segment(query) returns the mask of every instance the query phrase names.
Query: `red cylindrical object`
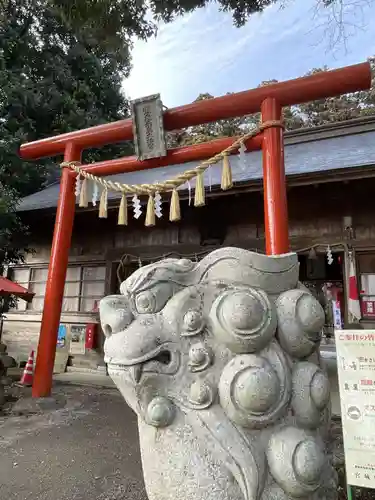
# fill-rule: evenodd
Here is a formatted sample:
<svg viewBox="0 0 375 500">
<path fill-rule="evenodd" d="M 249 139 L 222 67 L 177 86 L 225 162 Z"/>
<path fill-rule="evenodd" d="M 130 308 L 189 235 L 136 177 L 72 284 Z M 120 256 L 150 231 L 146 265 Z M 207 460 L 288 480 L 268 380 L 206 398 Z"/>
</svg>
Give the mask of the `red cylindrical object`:
<svg viewBox="0 0 375 500">
<path fill-rule="evenodd" d="M 263 154 L 263 168 L 265 229 L 266 251 L 266 255 L 276 255 L 289 252 L 288 218 L 287 207 L 286 184 L 284 157 L 284 147 L 283 128 L 276 126 L 264 129 L 262 150 Z M 280 103 L 273 98 L 266 98 L 261 105 L 262 122 L 282 119 L 282 109 Z"/>
<path fill-rule="evenodd" d="M 98 325 L 94 323 L 91 323 L 86 325 L 85 344 L 85 348 L 88 349 L 93 349 L 95 348 L 95 344 L 97 328 Z"/>
<path fill-rule="evenodd" d="M 164 126 L 166 130 L 173 130 L 223 119 L 227 119 L 258 112 L 261 104 L 268 97 L 273 97 L 283 106 L 291 105 L 318 99 L 361 90 L 368 90 L 371 86 L 371 68 L 369 63 L 363 63 L 331 71 L 322 72 L 309 76 L 228 95 L 212 99 L 199 101 L 165 111 L 164 116 Z M 21 158 L 32 159 L 63 154 L 67 144 L 72 142 L 83 150 L 87 148 L 100 146 L 105 144 L 129 140 L 133 138 L 132 121 L 128 119 L 68 133 L 24 144 L 20 148 Z"/>
<path fill-rule="evenodd" d="M 169 165 L 175 165 L 195 161 L 203 160 L 211 157 L 229 147 L 236 139 L 235 137 L 219 139 L 205 143 L 173 149 L 169 150 L 167 156 L 143 161 L 138 160 L 135 156 L 126 157 L 89 164 L 83 166 L 85 170 L 97 176 L 111 175 L 148 169 L 153 169 Z M 262 146 L 262 135 L 260 134 L 246 142 L 246 146 L 248 151 L 260 150 Z"/>
<path fill-rule="evenodd" d="M 75 180 L 69 173 L 69 169 L 63 168 L 60 185 L 60 192 L 56 216 L 48 275 L 46 286 L 44 306 L 38 348 L 32 393 L 32 397 L 46 397 L 50 395 L 52 387 L 52 381 L 58 331 L 63 299 L 66 274 L 68 263 L 75 209 Z M 64 161 L 81 161 L 81 150 L 72 144 L 67 144 Z"/>
</svg>

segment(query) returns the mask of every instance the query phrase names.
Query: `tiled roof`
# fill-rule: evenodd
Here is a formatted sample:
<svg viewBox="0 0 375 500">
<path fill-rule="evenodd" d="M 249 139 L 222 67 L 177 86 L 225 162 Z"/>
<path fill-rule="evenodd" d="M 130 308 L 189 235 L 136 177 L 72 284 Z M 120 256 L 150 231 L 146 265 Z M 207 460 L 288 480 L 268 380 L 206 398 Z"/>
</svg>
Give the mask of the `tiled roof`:
<svg viewBox="0 0 375 500">
<path fill-rule="evenodd" d="M 372 117 L 367 119 L 354 120 L 338 124 L 297 131 L 286 134 L 285 143 L 285 162 L 287 175 L 306 174 L 375 165 L 375 119 Z M 130 184 L 137 184 L 159 182 L 175 176 L 187 169 L 197 166 L 200 162 L 191 162 L 186 164 L 173 165 L 156 169 L 133 172 L 107 177 L 109 179 Z M 246 184 L 262 178 L 261 151 L 246 153 L 246 164 L 242 164 L 238 155 L 230 157 L 234 183 Z M 23 198 L 17 211 L 30 211 L 56 207 L 59 193 L 59 184 L 57 183 L 41 191 Z M 212 166 L 209 174 L 205 173 L 205 184 L 208 186 L 210 177 L 212 187 L 220 185 L 221 179 L 221 166 Z M 109 193 L 110 200 L 119 196 L 115 193 Z"/>
</svg>

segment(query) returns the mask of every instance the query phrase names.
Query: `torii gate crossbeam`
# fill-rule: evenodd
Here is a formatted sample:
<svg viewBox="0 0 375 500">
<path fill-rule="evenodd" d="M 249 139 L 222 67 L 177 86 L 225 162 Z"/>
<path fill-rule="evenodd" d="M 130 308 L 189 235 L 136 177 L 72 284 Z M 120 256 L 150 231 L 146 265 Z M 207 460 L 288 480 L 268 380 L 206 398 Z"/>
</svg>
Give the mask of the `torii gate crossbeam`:
<svg viewBox="0 0 375 500">
<path fill-rule="evenodd" d="M 282 117 L 282 107 L 367 89 L 371 87 L 371 68 L 369 62 L 327 72 L 321 72 L 310 76 L 208 100 L 204 100 L 165 111 L 164 116 L 164 126 L 166 130 L 173 130 L 223 119 L 233 118 L 261 111 L 262 121 L 280 121 Z M 47 397 L 51 394 L 53 369 L 62 304 L 75 209 L 75 174 L 65 167 L 62 173 L 46 290 L 32 395 L 36 397 Z M 284 159 L 284 140 L 282 127 L 274 126 L 267 129 L 247 143 L 247 150 L 263 150 L 264 201 L 266 253 L 270 255 L 281 254 L 289 251 L 287 205 Z M 28 160 L 64 154 L 64 162 L 80 161 L 83 149 L 133 139 L 132 123 L 129 119 L 94 127 L 24 144 L 20 148 L 21 157 Z M 170 150 L 165 158 L 154 160 L 138 161 L 134 156 L 90 164 L 84 168 L 96 175 L 102 176 L 204 159 L 222 151 L 233 142 L 233 138 L 216 140 L 209 143 Z"/>
</svg>

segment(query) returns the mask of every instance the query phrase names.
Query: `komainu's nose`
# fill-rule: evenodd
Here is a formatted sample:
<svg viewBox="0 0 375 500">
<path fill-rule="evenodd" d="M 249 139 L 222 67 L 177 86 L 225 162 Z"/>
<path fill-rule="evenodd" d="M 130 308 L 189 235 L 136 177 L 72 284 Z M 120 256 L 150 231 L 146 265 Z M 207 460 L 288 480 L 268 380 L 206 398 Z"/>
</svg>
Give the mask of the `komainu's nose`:
<svg viewBox="0 0 375 500">
<path fill-rule="evenodd" d="M 133 316 L 127 298 L 122 295 L 112 295 L 104 298 L 100 301 L 99 308 L 100 320 L 103 331 L 106 337 L 110 337 L 112 335 L 122 331 L 133 321 Z"/>
</svg>

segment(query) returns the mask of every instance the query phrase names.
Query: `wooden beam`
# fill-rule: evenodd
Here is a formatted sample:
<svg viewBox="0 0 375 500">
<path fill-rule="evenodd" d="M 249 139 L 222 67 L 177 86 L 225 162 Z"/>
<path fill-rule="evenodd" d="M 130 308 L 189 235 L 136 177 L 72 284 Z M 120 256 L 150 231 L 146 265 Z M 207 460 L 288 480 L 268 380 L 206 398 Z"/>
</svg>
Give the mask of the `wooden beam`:
<svg viewBox="0 0 375 500">
<path fill-rule="evenodd" d="M 288 81 L 265 86 L 212 99 L 198 101 L 182 106 L 167 110 L 164 114 L 164 126 L 166 130 L 174 130 L 224 119 L 232 118 L 258 112 L 263 101 L 267 98 L 276 98 L 282 107 L 361 90 L 368 90 L 371 86 L 371 68 L 369 63 L 362 63 L 335 70 L 320 72 L 313 75 Z M 25 159 L 32 159 L 63 154 L 67 144 L 73 143 L 83 150 L 88 148 L 102 146 L 106 144 L 127 141 L 133 139 L 132 122 L 131 118 L 93 127 L 23 144 L 20 149 L 20 156 Z"/>
</svg>

